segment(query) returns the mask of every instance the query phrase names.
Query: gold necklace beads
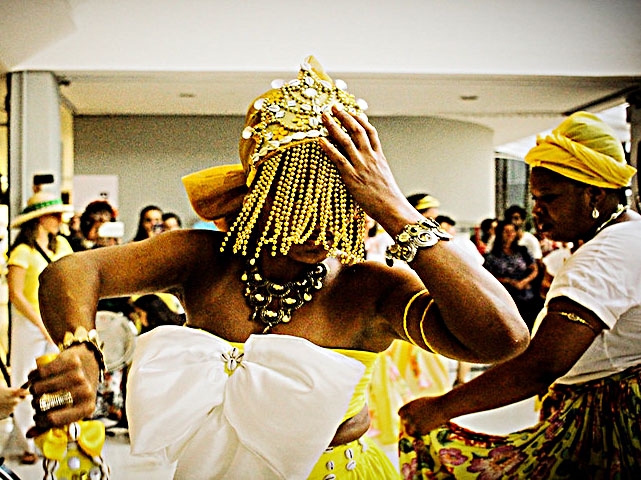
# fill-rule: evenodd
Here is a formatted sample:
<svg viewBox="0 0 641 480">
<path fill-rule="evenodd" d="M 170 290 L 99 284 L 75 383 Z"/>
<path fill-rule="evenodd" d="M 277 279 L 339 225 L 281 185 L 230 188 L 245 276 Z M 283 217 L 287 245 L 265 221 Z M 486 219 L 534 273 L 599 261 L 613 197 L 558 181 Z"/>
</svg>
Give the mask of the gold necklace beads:
<svg viewBox="0 0 641 480">
<path fill-rule="evenodd" d="M 281 323 L 288 323 L 291 319 L 292 313 L 296 310 L 312 300 L 312 294 L 322 288 L 328 269 L 323 263 L 317 263 L 298 280 L 282 283 L 273 282 L 265 278 L 258 270 L 255 259 L 251 259 L 241 277 L 245 287 L 244 293 L 247 303 L 254 309 L 249 320 L 262 322 L 266 326 L 262 333 L 266 333 L 273 327 Z"/>
</svg>

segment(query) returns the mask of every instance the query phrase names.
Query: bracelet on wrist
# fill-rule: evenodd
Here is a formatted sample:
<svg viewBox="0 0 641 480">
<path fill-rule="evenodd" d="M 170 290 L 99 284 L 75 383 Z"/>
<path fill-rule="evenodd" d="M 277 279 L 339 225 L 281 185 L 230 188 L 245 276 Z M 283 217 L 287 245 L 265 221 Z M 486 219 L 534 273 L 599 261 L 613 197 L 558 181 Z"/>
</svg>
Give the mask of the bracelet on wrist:
<svg viewBox="0 0 641 480">
<path fill-rule="evenodd" d="M 95 329 L 88 331 L 82 326 L 78 326 L 74 333 L 67 331 L 64 336 L 63 341 L 59 346 L 60 350 L 63 351 L 75 345 L 85 345 L 93 353 L 99 368 L 99 382 L 102 383 L 104 379 L 106 368 L 102 346 L 97 333 Z"/>
<path fill-rule="evenodd" d="M 386 249 L 385 256 L 387 265 L 392 266 L 395 259 L 404 261 L 410 263 L 414 258 L 419 248 L 428 248 L 433 246 L 437 243 L 442 240 L 446 241 L 451 239 L 452 235 L 444 231 L 436 221 L 430 218 L 426 218 L 414 224 L 407 224 L 395 238 L 395 243 Z"/>
</svg>

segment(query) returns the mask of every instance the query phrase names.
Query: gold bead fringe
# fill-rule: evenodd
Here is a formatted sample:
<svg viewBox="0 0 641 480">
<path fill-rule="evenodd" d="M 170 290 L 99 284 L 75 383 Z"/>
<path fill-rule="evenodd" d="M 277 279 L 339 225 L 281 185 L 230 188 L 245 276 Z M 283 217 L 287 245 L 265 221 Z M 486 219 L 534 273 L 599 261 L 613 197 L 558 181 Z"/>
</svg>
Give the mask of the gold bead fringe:
<svg viewBox="0 0 641 480">
<path fill-rule="evenodd" d="M 362 261 L 364 257 L 365 216 L 346 188 L 335 165 L 326 157 L 317 140 L 294 144 L 266 158 L 261 164 L 242 209 L 223 241 L 221 252 L 232 245 L 232 252 L 248 256 L 248 249 L 255 248 L 252 255 L 257 259 L 263 247 L 273 256 L 278 254 L 287 255 L 292 245 L 302 244 L 318 233 L 317 243 L 323 246 L 330 256 L 340 258 L 343 263 L 350 264 Z M 257 235 L 257 223 L 271 192 L 272 203 L 263 230 Z"/>
</svg>

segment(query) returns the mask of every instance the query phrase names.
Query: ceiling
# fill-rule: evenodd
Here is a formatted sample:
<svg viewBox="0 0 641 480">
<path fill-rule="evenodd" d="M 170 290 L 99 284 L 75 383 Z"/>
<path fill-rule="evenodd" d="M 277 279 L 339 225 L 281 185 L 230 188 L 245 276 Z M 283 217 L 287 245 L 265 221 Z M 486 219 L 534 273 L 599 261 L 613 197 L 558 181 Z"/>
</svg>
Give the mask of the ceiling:
<svg viewBox="0 0 641 480">
<path fill-rule="evenodd" d="M 581 109 L 597 112 L 625 103 L 626 97 L 641 86 L 641 1 L 619 0 L 612 2 L 496 0 L 458 1 L 420 0 L 328 2 L 319 10 L 317 2 L 285 0 L 181 0 L 2 0 L 0 10 L 0 73 L 29 70 L 51 70 L 60 78 L 62 98 L 79 115 L 244 115 L 247 105 L 276 78 L 293 79 L 303 56 L 314 52 L 332 77 L 344 79 L 352 93 L 367 100 L 370 116 L 431 116 L 477 123 L 493 130 L 496 148 L 554 127 L 565 114 Z M 623 139 L 628 134 L 624 116 L 619 113 L 610 117 Z"/>
</svg>

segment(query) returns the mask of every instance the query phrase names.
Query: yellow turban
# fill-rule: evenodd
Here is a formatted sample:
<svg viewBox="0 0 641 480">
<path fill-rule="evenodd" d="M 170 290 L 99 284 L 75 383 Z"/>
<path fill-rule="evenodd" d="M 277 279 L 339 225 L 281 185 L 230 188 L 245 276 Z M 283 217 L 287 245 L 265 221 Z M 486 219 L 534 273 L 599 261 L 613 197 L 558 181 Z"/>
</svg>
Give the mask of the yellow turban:
<svg viewBox="0 0 641 480">
<path fill-rule="evenodd" d="M 530 150 L 525 157 L 525 162 L 532 167 L 543 167 L 576 181 L 604 188 L 619 188 L 629 186 L 632 178 L 636 172 L 635 168 L 626 163 L 624 152 L 621 143 L 612 129 L 595 115 L 585 112 L 577 112 L 567 118 L 547 136 L 537 138 L 537 145 Z"/>
</svg>

